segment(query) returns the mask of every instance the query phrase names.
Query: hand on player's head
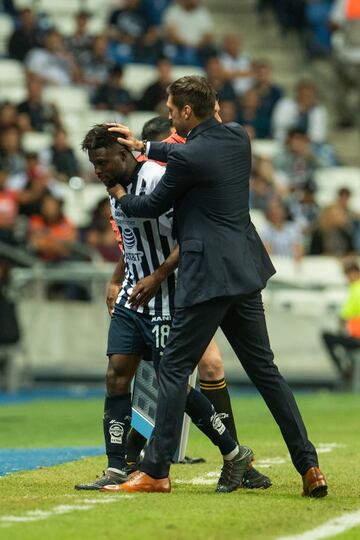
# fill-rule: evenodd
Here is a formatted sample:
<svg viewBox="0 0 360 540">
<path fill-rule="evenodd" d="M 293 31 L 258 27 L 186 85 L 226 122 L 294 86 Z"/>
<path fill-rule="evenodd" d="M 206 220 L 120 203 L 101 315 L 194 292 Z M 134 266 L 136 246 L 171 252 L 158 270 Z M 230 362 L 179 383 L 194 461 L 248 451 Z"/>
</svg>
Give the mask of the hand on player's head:
<svg viewBox="0 0 360 540">
<path fill-rule="evenodd" d="M 118 137 L 117 141 L 125 146 L 131 151 L 141 151 L 143 145 L 142 141 L 137 140 L 134 135 L 128 127 L 122 124 L 114 123 L 108 123 L 108 130 L 112 132 L 118 133 L 121 137 Z"/>
</svg>

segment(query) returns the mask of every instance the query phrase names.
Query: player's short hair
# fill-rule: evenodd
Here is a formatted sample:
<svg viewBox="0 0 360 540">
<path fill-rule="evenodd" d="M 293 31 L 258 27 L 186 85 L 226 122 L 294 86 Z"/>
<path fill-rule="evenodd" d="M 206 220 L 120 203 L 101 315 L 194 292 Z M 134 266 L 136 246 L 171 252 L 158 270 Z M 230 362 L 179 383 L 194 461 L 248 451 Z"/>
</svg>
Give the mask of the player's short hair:
<svg viewBox="0 0 360 540">
<path fill-rule="evenodd" d="M 109 131 L 107 124 L 97 124 L 92 127 L 87 133 L 84 138 L 81 145 L 82 150 L 88 152 L 100 148 L 109 148 L 116 144 L 124 148 L 126 147 L 118 143 L 117 139 L 119 135 L 118 133 Z"/>
<path fill-rule="evenodd" d="M 195 76 L 184 76 L 170 84 L 167 90 L 169 95 L 172 97 L 174 104 L 179 110 L 183 109 L 185 105 L 189 105 L 192 109 L 196 117 L 202 119 L 208 118 L 214 116 L 214 110 L 216 97 L 216 93 L 214 88 L 211 84 L 205 77 Z"/>
<path fill-rule="evenodd" d="M 141 138 L 152 141 L 159 141 L 167 137 L 171 134 L 171 123 L 168 119 L 161 116 L 156 117 L 152 118 L 145 123 L 143 127 L 142 132 Z"/>
</svg>

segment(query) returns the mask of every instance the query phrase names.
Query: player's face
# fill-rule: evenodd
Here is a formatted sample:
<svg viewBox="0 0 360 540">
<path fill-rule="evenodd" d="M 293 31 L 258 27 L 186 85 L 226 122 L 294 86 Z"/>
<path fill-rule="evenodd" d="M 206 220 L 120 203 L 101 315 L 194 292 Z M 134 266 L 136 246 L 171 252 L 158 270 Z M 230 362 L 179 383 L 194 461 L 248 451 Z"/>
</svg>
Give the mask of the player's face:
<svg viewBox="0 0 360 540">
<path fill-rule="evenodd" d="M 119 146 L 114 145 L 113 147 L 107 148 L 99 148 L 89 151 L 89 161 L 93 164 L 96 175 L 103 184 L 107 187 L 112 187 L 127 180 L 127 166 L 126 151 L 119 148 Z"/>
<path fill-rule="evenodd" d="M 185 106 L 181 111 L 174 105 L 173 100 L 171 94 L 168 98 L 166 105 L 168 109 L 169 113 L 169 118 L 171 125 L 175 128 L 177 133 L 182 137 L 186 137 L 190 129 L 187 121 L 189 117 L 189 107 Z"/>
</svg>

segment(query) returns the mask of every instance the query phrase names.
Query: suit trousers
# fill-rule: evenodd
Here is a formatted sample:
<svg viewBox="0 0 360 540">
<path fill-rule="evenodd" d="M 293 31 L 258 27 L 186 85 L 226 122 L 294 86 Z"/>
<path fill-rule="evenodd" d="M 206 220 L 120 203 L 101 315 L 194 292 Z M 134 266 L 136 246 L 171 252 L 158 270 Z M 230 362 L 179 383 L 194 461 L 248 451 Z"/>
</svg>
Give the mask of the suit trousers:
<svg viewBox="0 0 360 540">
<path fill-rule="evenodd" d="M 170 333 L 159 370 L 159 390 L 155 426 L 140 469 L 156 479 L 168 476 L 172 457 L 176 451 L 181 431 L 186 398 L 188 379 L 199 361 L 212 337 L 220 326 L 247 374 L 261 394 L 278 425 L 289 450 L 294 466 L 300 474 L 304 474 L 311 466 L 318 466 L 316 450 L 308 438 L 305 426 L 291 390 L 274 363 L 267 331 L 261 291 L 245 296 L 227 296 L 215 298 L 192 306 L 176 309 Z"/>
</svg>

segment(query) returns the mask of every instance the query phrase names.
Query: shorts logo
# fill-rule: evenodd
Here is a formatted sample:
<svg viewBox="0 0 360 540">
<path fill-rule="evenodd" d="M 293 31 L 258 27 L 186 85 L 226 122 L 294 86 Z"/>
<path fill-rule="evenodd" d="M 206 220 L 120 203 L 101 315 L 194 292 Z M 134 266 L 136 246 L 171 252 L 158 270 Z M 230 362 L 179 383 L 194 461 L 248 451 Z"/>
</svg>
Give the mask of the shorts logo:
<svg viewBox="0 0 360 540">
<path fill-rule="evenodd" d="M 109 432 L 111 440 L 111 443 L 118 444 L 122 444 L 124 432 L 124 424 L 115 420 L 110 420 L 110 425 Z"/>
<path fill-rule="evenodd" d="M 223 434 L 226 428 L 225 427 L 221 419 L 227 417 L 226 413 L 214 413 L 210 418 L 213 428 L 221 435 Z"/>
</svg>

